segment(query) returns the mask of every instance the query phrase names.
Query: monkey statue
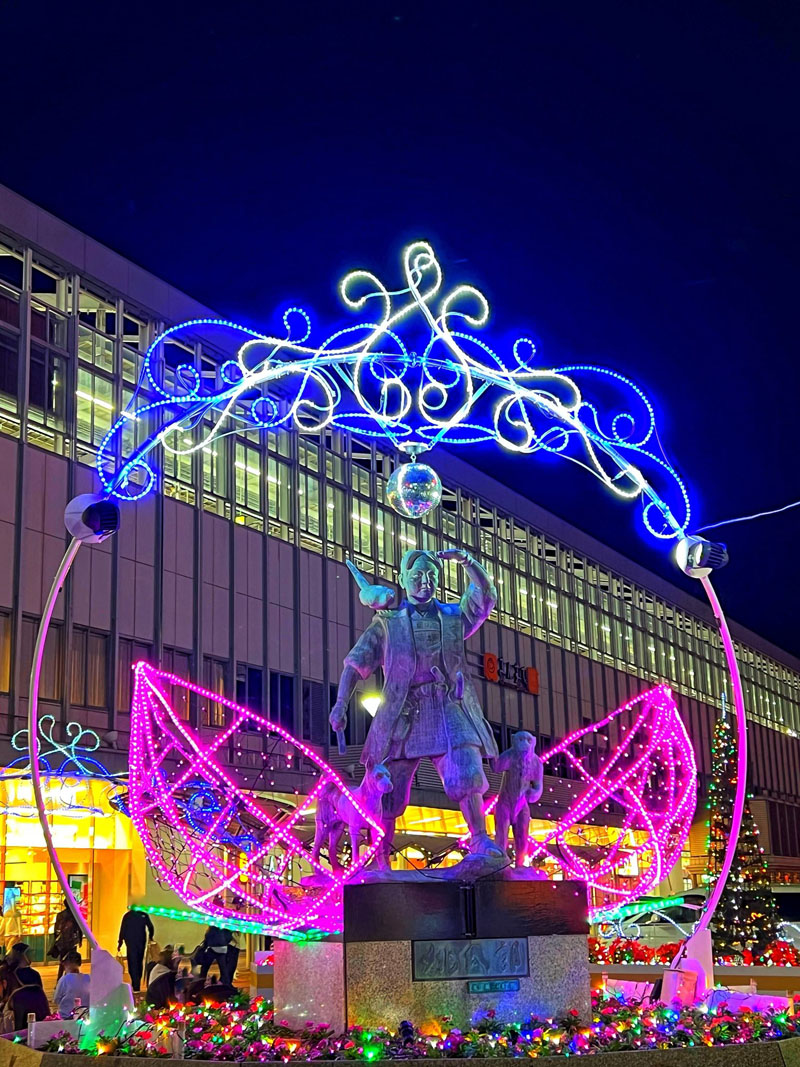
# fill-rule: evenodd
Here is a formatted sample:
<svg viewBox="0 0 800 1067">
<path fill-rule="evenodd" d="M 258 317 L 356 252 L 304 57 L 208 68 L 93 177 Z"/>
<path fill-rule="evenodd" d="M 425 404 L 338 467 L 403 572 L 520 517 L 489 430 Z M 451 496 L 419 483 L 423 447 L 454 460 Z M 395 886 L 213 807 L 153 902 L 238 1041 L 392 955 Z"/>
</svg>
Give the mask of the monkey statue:
<svg viewBox="0 0 800 1067">
<path fill-rule="evenodd" d="M 503 776 L 495 811 L 495 842 L 505 852 L 507 848 L 509 827 L 513 828 L 513 836 L 515 852 L 515 867 L 520 868 L 524 866 L 528 848 L 528 832 L 530 820 L 529 805 L 539 800 L 543 790 L 543 763 L 535 751 L 536 739 L 530 732 L 520 731 L 514 734 L 510 747 L 493 760 L 493 766 L 496 771 L 503 771 Z"/>
</svg>

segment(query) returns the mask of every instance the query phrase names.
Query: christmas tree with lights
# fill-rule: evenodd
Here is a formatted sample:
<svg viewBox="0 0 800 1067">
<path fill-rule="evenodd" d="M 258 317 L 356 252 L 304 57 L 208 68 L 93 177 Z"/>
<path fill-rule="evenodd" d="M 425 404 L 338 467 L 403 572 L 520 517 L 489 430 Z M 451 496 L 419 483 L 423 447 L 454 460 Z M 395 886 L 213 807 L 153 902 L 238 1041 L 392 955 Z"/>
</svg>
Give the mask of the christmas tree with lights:
<svg viewBox="0 0 800 1067">
<path fill-rule="evenodd" d="M 763 954 L 768 945 L 778 938 L 780 921 L 770 883 L 764 851 L 759 842 L 759 832 L 747 799 L 745 803 L 740 833 L 730 872 L 712 923 L 715 952 L 718 957 L 742 956 L 749 949 L 755 959 Z M 735 731 L 729 718 L 723 696 L 723 711 L 715 726 L 712 741 L 712 774 L 707 805 L 709 822 L 707 883 L 712 886 L 720 874 L 730 834 L 737 780 Z"/>
</svg>

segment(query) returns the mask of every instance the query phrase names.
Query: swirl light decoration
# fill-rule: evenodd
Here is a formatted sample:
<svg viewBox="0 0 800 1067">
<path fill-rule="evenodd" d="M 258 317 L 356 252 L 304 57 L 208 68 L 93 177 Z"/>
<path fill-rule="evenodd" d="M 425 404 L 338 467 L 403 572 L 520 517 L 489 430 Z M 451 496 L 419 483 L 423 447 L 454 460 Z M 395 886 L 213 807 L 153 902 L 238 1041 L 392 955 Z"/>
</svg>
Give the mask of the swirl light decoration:
<svg viewBox="0 0 800 1067">
<path fill-rule="evenodd" d="M 158 444 L 176 456 L 188 455 L 237 430 L 277 431 L 291 427 L 308 434 L 334 426 L 362 436 L 383 438 L 414 456 L 440 443 L 452 447 L 491 441 L 512 452 L 558 454 L 584 467 L 621 499 L 643 501 L 643 523 L 655 538 L 681 537 L 691 517 L 688 491 L 672 467 L 654 451 L 655 414 L 646 394 L 630 380 L 608 369 L 586 365 L 541 367 L 531 338 L 515 339 L 504 358 L 473 332 L 487 325 L 490 305 L 478 288 L 462 284 L 444 292 L 442 270 L 429 243 L 417 240 L 403 252 L 404 286 L 392 291 L 375 275 L 362 269 L 349 273 L 339 285 L 341 300 L 350 311 L 366 316 L 358 323 L 334 331 L 317 344 L 311 343 L 311 318 L 302 308 L 290 307 L 283 316 L 284 337 L 269 337 L 227 320 L 196 319 L 172 327 L 160 334 L 146 352 L 139 388 L 129 407 L 114 421 L 98 452 L 97 471 L 107 492 L 122 499 L 137 500 L 157 485 L 158 477 L 150 455 Z M 172 387 L 166 385 L 161 356 L 163 342 L 213 326 L 241 342 L 236 357 L 221 366 L 218 386 L 209 391 L 193 364 L 177 366 Z"/>
<path fill-rule="evenodd" d="M 157 878 L 192 908 L 225 922 L 258 923 L 264 931 L 282 935 L 310 927 L 331 931 L 341 928 L 341 885 L 373 859 L 384 831 L 362 808 L 357 797 L 313 750 L 267 719 L 199 686 L 141 662 L 135 666 L 132 703 L 129 802 L 131 816 Z M 335 872 L 312 857 L 309 836 L 313 839 L 314 814 L 320 793 L 330 784 L 349 801 L 375 836 L 360 856 Z M 243 732 L 258 736 L 264 744 L 259 754 L 264 769 L 303 769 L 311 784 L 292 809 L 269 798 L 268 779 L 246 789 L 220 757 Z M 225 724 L 206 745 L 173 708 L 169 694 L 176 685 L 223 709 Z M 314 885 L 301 887 L 292 873 L 300 868 L 313 876 Z"/>
<path fill-rule="evenodd" d="M 591 892 L 591 919 L 612 908 L 623 907 L 645 896 L 671 872 L 687 839 L 696 807 L 697 771 L 692 746 L 669 687 L 661 685 L 637 696 L 599 721 L 580 728 L 541 755 L 546 770 L 562 754 L 584 788 L 560 815 L 554 828 L 542 837 L 530 837 L 529 854 L 534 864 L 548 855 L 556 855 L 565 876 L 585 881 Z M 582 847 L 580 825 L 612 804 L 623 815 L 617 838 L 608 847 Z M 637 859 L 638 876 L 623 882 L 617 873 L 624 860 Z M 602 750 L 598 744 L 600 735 L 618 734 L 617 743 Z M 495 809 L 496 797 L 487 805 L 487 815 Z M 629 831 L 639 831 L 639 843 Z"/>
</svg>

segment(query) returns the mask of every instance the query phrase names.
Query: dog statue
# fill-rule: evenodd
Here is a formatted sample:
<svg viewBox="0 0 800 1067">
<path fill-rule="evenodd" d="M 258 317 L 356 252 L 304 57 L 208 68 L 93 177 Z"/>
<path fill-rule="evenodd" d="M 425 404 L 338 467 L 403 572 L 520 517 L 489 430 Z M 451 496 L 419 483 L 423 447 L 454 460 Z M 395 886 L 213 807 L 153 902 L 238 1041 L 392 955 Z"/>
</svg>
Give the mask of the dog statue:
<svg viewBox="0 0 800 1067">
<path fill-rule="evenodd" d="M 359 856 L 361 831 L 366 828 L 370 829 L 372 836 L 372 845 L 376 844 L 375 833 L 364 820 L 348 796 L 340 792 L 334 783 L 328 783 L 322 790 L 318 799 L 315 821 L 315 836 L 311 855 L 318 862 L 321 849 L 326 842 L 331 866 L 335 871 L 341 870 L 338 857 L 339 842 L 345 829 L 349 832 L 352 851 L 352 862 L 356 862 Z M 393 786 L 389 769 L 382 763 L 367 766 L 362 782 L 352 793 L 360 808 L 380 825 L 382 818 L 382 796 L 391 791 Z"/>
<path fill-rule="evenodd" d="M 504 771 L 495 811 L 495 842 L 505 852 L 507 848 L 509 826 L 513 829 L 516 868 L 523 868 L 528 848 L 528 834 L 530 819 L 529 805 L 539 800 L 543 790 L 543 765 L 535 750 L 537 740 L 530 732 L 520 731 L 513 735 L 511 746 L 493 761 L 495 771 Z"/>
</svg>

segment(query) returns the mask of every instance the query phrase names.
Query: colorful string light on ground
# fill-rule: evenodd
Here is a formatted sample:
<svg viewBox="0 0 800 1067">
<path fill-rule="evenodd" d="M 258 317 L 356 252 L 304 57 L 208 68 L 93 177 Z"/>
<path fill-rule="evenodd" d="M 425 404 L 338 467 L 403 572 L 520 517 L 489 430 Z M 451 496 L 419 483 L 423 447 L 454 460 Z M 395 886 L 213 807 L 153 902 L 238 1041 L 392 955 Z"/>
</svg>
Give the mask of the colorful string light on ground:
<svg viewBox="0 0 800 1067">
<path fill-rule="evenodd" d="M 566 876 L 586 881 L 592 893 L 591 919 L 600 918 L 608 909 L 625 906 L 647 894 L 672 870 L 687 839 L 696 805 L 697 773 L 692 746 L 669 687 L 662 684 L 636 697 L 595 724 L 583 726 L 541 755 L 546 766 L 561 756 L 584 788 L 558 816 L 554 829 L 530 840 L 529 854 L 533 864 L 555 854 Z M 614 840 L 607 846 L 592 845 L 591 850 L 582 847 L 580 826 L 596 814 L 608 811 L 612 803 L 621 814 L 621 824 Z M 639 873 L 629 879 L 620 878 L 619 868 L 635 856 Z M 493 799 L 486 808 L 489 815 L 495 806 Z M 555 812 L 546 812 L 547 818 L 556 818 Z M 601 735 L 608 739 L 601 747 Z"/>
<path fill-rule="evenodd" d="M 312 749 L 291 737 L 282 727 L 210 691 L 141 662 L 135 666 L 131 724 L 130 813 L 157 877 L 193 909 L 227 922 L 260 923 L 264 931 L 283 934 L 309 927 L 333 931 L 339 927 L 342 884 L 375 856 L 383 832 L 333 770 Z M 308 839 L 318 796 L 329 783 L 346 797 L 371 832 L 371 842 L 357 859 L 351 859 L 336 873 L 313 858 Z M 182 687 L 223 716 L 225 721 L 206 744 L 174 710 L 169 695 L 173 687 Z M 283 770 L 301 770 L 309 788 L 291 807 L 269 799 L 271 777 Z M 259 768 L 245 790 L 232 767 L 240 762 L 242 737 L 256 739 Z M 299 887 L 296 872 L 314 874 L 314 886 Z"/>
<path fill-rule="evenodd" d="M 295 1032 L 275 1017 L 268 1003 L 260 998 L 217 1005 L 173 1005 L 165 1009 L 142 1008 L 124 1036 L 105 1035 L 93 1049 L 83 1050 L 75 1039 L 63 1034 L 55 1036 L 44 1051 L 119 1056 L 174 1056 L 174 1036 L 180 1033 L 183 1057 L 195 1060 L 281 1062 L 346 1060 L 483 1059 L 592 1055 L 605 1052 L 740 1045 L 791 1038 L 800 1032 L 800 1019 L 792 1007 L 784 1011 L 730 1011 L 728 1006 L 684 1008 L 662 1005 L 644 1006 L 594 992 L 590 1017 L 582 1020 L 575 1011 L 561 1019 L 526 1018 L 512 1024 L 498 1024 L 490 1006 L 478 1010 L 471 1029 L 453 1029 L 446 1017 L 422 1033 L 411 1021 L 376 1029 L 357 1027 L 339 1036 L 322 1021 Z"/>
<path fill-rule="evenodd" d="M 655 409 L 639 386 L 609 369 L 585 365 L 539 367 L 535 343 L 525 336 L 513 341 L 505 358 L 467 329 L 481 329 L 489 321 L 489 302 L 476 287 L 461 284 L 445 292 L 441 267 L 430 244 L 416 240 L 403 253 L 404 284 L 392 291 L 368 270 L 351 271 L 340 284 L 340 296 L 348 311 L 375 315 L 311 344 L 311 318 L 299 307 L 288 308 L 283 317 L 284 337 L 270 337 L 226 320 L 198 319 L 172 326 L 157 337 L 145 355 L 140 381 L 131 404 L 115 419 L 98 452 L 97 471 L 108 493 L 129 500 L 140 498 L 158 484 L 151 453 L 158 444 L 175 456 L 213 448 L 215 440 L 238 431 L 277 431 L 292 428 L 314 434 L 334 426 L 362 436 L 383 438 L 413 455 L 440 443 L 450 447 L 492 441 L 513 452 L 558 454 L 584 467 L 620 498 L 643 502 L 643 521 L 653 537 L 679 538 L 689 524 L 690 504 L 686 487 L 668 462 L 656 452 Z M 163 342 L 182 336 L 189 340 L 207 332 L 221 331 L 224 343 L 239 345 L 236 357 L 223 364 L 211 389 L 193 364 L 185 363 L 167 373 L 163 359 Z"/>
<path fill-rule="evenodd" d="M 589 957 L 591 963 L 602 965 L 634 964 L 659 966 L 672 964 L 683 942 L 671 942 L 656 946 L 649 946 L 636 939 L 618 938 L 613 940 L 589 937 Z M 763 954 L 754 954 L 748 950 L 729 956 L 716 954 L 715 964 L 723 966 L 736 966 L 797 967 L 800 963 L 800 952 L 791 942 L 777 940 L 768 945 Z"/>
</svg>

